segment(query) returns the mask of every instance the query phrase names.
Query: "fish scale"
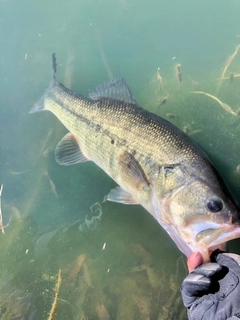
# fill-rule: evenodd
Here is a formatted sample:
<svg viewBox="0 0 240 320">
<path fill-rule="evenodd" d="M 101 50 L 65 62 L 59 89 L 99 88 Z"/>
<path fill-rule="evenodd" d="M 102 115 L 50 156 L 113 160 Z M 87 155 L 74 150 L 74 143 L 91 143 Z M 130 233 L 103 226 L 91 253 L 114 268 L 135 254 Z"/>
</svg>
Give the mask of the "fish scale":
<svg viewBox="0 0 240 320">
<path fill-rule="evenodd" d="M 87 146 L 86 154 L 90 158 L 105 158 L 106 151 L 112 154 L 112 152 L 116 153 L 114 146 L 110 145 L 112 140 L 121 145 L 127 135 L 129 141 L 135 141 L 141 133 L 141 141 L 134 145 L 131 150 L 143 150 L 145 155 L 152 157 L 154 161 L 160 160 L 163 163 L 176 162 L 176 158 L 180 155 L 182 160 L 186 159 L 196 158 L 197 155 L 187 141 L 187 137 L 183 136 L 181 131 L 177 129 L 167 128 L 164 122 L 168 125 L 168 122 L 147 111 L 133 105 L 129 105 L 120 101 L 112 101 L 112 99 L 102 99 L 98 102 L 90 101 L 76 93 L 73 97 L 63 86 L 56 83 L 51 92 L 46 108 L 53 112 L 71 132 L 81 135 L 82 145 Z M 174 149 L 177 154 L 173 153 L 168 146 L 172 141 Z M 154 158 L 154 151 L 156 147 L 159 151 L 157 155 L 158 159 Z M 102 130 L 96 130 L 97 126 L 102 127 Z M 162 119 L 163 125 L 156 120 Z M 74 122 L 75 114 L 78 120 Z M 61 97 L 61 101 L 55 97 Z M 104 117 L 107 113 L 109 118 Z M 62 110 L 58 106 L 63 106 Z M 96 143 L 96 137 L 99 142 Z M 182 139 L 178 138 L 182 135 Z M 105 166 L 104 170 L 108 170 Z"/>
<path fill-rule="evenodd" d="M 226 241 L 240 236 L 240 225 L 239 210 L 209 158 L 195 142 L 179 129 L 166 120 L 140 107 L 136 101 L 123 78 L 115 79 L 98 86 L 89 93 L 89 97 L 85 97 L 70 90 L 58 81 L 56 77 L 56 60 L 53 54 L 52 77 L 49 86 L 42 97 L 32 108 L 31 113 L 47 110 L 51 111 L 63 124 L 70 131 L 57 145 L 55 155 L 57 162 L 62 165 L 69 165 L 89 161 L 93 161 L 115 180 L 118 185 L 115 189 L 111 190 L 107 197 L 108 200 L 127 204 L 140 204 L 151 213 L 172 238 L 183 253 L 188 256 L 194 251 L 202 252 L 205 262 L 209 260 L 210 253 L 216 247 L 223 248 Z"/>
</svg>

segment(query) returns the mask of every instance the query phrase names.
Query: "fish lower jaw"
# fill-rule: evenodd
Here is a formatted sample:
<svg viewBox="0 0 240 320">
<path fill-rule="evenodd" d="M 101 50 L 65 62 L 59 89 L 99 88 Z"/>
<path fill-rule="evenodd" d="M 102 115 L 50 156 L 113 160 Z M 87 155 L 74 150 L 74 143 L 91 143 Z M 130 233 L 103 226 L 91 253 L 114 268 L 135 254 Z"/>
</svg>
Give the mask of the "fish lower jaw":
<svg viewBox="0 0 240 320">
<path fill-rule="evenodd" d="M 208 248 L 208 254 L 209 260 L 211 255 L 215 250 L 219 249 L 218 250 L 226 252 L 227 250 L 227 244 L 225 243 L 221 243 L 217 245 L 215 245 L 213 246 Z"/>
<path fill-rule="evenodd" d="M 227 250 L 227 244 L 225 243 L 219 243 L 219 244 L 204 248 L 205 249 L 197 248 L 199 249 L 194 249 L 193 252 L 200 252 L 202 256 L 203 260 L 203 263 L 207 263 L 211 261 L 210 257 L 213 252 L 218 249 L 218 250 L 226 252 Z"/>
<path fill-rule="evenodd" d="M 210 257 L 213 251 L 217 250 L 218 249 L 222 251 L 227 251 L 227 245 L 226 243 L 231 240 L 238 238 L 240 238 L 240 226 L 226 226 L 228 227 L 224 227 L 218 231 L 222 231 L 222 233 L 219 233 L 218 236 L 212 238 L 210 242 L 206 241 L 206 243 L 203 239 L 202 243 L 198 243 L 199 250 L 195 250 L 198 251 L 202 254 L 203 258 L 203 262 L 206 263 L 210 261 Z"/>
</svg>

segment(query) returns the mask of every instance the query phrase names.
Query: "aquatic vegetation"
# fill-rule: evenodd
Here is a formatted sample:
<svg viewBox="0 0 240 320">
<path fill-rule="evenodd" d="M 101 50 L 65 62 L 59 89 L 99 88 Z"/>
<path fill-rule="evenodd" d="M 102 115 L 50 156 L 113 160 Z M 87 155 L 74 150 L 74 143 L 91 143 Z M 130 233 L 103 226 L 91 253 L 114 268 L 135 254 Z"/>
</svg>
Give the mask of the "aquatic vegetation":
<svg viewBox="0 0 240 320">
<path fill-rule="evenodd" d="M 231 114 L 236 116 L 237 114 L 233 111 L 231 107 L 225 103 L 221 101 L 216 97 L 208 93 L 200 91 L 193 91 L 190 93 L 197 94 L 201 94 L 211 98 L 216 101 L 221 105 L 224 110 Z"/>
<path fill-rule="evenodd" d="M 229 56 L 227 60 L 221 76 L 217 89 L 217 94 L 219 90 L 222 83 L 223 78 L 224 79 L 226 72 L 234 60 L 240 48 L 240 44 L 238 45 L 237 45 L 235 50 L 233 54 Z M 233 73 L 230 73 L 230 80 L 231 82 L 233 79 Z M 231 79 L 231 74 L 232 76 L 232 80 Z"/>
<path fill-rule="evenodd" d="M 183 310 L 178 290 L 177 290 L 186 271 L 178 266 L 179 273 L 177 278 L 171 273 L 166 278 L 167 266 L 161 261 L 169 248 L 159 247 L 154 239 L 145 247 L 146 237 L 139 234 L 138 238 L 132 231 L 132 225 L 126 225 L 122 220 L 123 211 L 117 214 L 113 211 L 114 206 L 104 202 L 103 206 L 104 216 L 100 226 L 94 231 L 83 233 L 78 229 L 78 223 L 61 227 L 38 235 L 34 220 L 28 216 L 14 217 L 8 229 L 5 240 L 1 245 L 8 246 L 1 254 L 4 264 L 0 266 L 0 275 L 12 287 L 11 292 L 17 292 L 13 294 L 7 294 L 6 285 L 0 285 L 1 298 L 0 303 L 6 316 L 14 313 L 22 316 L 31 314 L 33 319 L 57 319 L 61 320 L 84 319 L 125 319 L 130 317 L 145 320 L 157 319 L 162 314 L 167 315 L 167 311 L 162 312 L 164 305 L 169 306 L 168 314 L 171 319 L 173 312 L 173 305 Z M 13 236 L 17 239 L 22 239 L 17 248 L 15 242 L 8 241 Z M 12 267 L 10 260 L 5 258 L 10 254 L 15 263 Z M 152 230 L 157 236 L 156 226 L 152 220 Z M 8 277 L 3 273 L 6 268 L 10 271 Z M 138 220 L 136 227 L 141 227 L 142 221 Z M 98 211 L 99 205 L 96 205 L 92 212 Z M 172 267 L 175 271 L 175 263 L 173 258 Z M 33 233 L 25 232 L 32 229 Z M 183 315 L 177 319 L 184 319 Z"/>
<path fill-rule="evenodd" d="M 67 56 L 67 60 L 64 75 L 64 83 L 66 83 L 67 87 L 70 88 L 72 87 L 72 81 L 74 69 L 74 67 L 73 63 L 75 58 L 74 57 L 73 53 L 69 52 L 68 52 Z"/>
<path fill-rule="evenodd" d="M 160 68 L 158 68 L 157 71 L 157 80 L 159 83 L 159 89 L 160 91 L 164 90 L 164 83 L 162 77 L 160 73 Z"/>
<path fill-rule="evenodd" d="M 2 232 L 3 233 L 4 233 L 4 229 L 3 225 L 2 216 L 1 201 L 2 192 L 3 188 L 3 185 L 1 185 L 0 188 L 0 228 Z"/>
<path fill-rule="evenodd" d="M 33 300 L 33 294 L 27 290 L 21 289 L 11 284 L 11 276 L 7 273 L 2 273 L 0 279 L 0 320 L 31 319 L 36 319 L 36 315 L 37 311 L 34 305 Z"/>
<path fill-rule="evenodd" d="M 47 177 L 49 181 L 51 189 L 55 197 L 57 198 L 59 197 L 57 191 L 56 192 L 56 187 L 54 183 L 49 176 L 48 172 L 43 172 L 43 175 Z"/>
<path fill-rule="evenodd" d="M 42 202 L 38 199 L 47 199 L 56 205 L 56 201 L 60 202 L 67 187 L 59 188 L 57 177 L 53 170 L 50 162 L 51 152 L 45 156 L 41 155 L 37 160 L 41 165 L 38 171 L 38 175 L 34 175 L 34 192 L 30 185 L 31 197 L 22 200 L 17 205 L 5 204 L 7 210 L 13 217 L 7 231 L 8 237 L 1 244 L 4 248 L 0 256 L 6 261 L 0 269 L 2 277 L 4 268 L 10 268 L 14 291 L 18 290 L 16 295 L 10 293 L 3 304 L 6 319 L 11 312 L 24 316 L 25 311 L 35 319 L 57 319 L 61 320 L 84 319 L 114 319 L 119 320 L 133 318 L 145 320 L 186 319 L 186 312 L 179 293 L 180 284 L 186 273 L 184 266 L 176 262 L 177 251 L 169 261 L 169 247 L 164 247 L 164 241 L 159 243 L 160 230 L 150 218 L 140 217 L 145 211 L 139 212 L 139 208 L 132 209 L 133 218 L 126 213 L 126 209 L 115 204 L 103 203 L 98 203 L 92 206 L 89 214 L 84 211 L 83 218 L 77 217 L 74 222 L 57 227 L 51 226 L 48 230 L 37 232 L 36 222 L 30 217 L 37 204 Z M 171 88 L 167 79 L 164 84 L 168 89 L 171 95 L 171 99 L 161 106 L 161 112 L 165 112 L 170 120 L 179 122 L 182 129 L 185 125 L 190 135 L 204 132 L 197 122 L 193 123 L 189 121 L 178 105 L 176 96 L 178 91 Z M 187 101 L 192 87 L 188 86 L 184 87 L 184 80 L 181 85 L 181 101 Z M 48 172 L 58 191 L 58 199 L 51 190 L 50 181 L 41 172 Z M 98 226 L 89 233 L 89 221 L 96 221 Z M 48 209 L 56 218 L 60 213 L 58 207 L 56 213 Z M 149 234 L 144 235 L 147 226 L 151 230 Z M 60 276 L 56 279 L 57 270 L 62 270 Z M 58 279 L 61 284 L 61 289 L 55 285 Z M 1 293 L 7 293 L 7 288 L 3 287 Z M 226 112 L 226 117 L 237 119 Z M 46 144 L 41 149 L 46 150 L 50 145 Z M 22 175 L 13 175 L 16 179 Z M 102 217 L 99 225 L 98 217 Z M 37 208 L 40 213 L 42 208 Z M 24 215 L 25 210 L 29 215 Z"/>
<path fill-rule="evenodd" d="M 43 130 L 39 147 L 29 153 L 30 165 L 22 168 L 11 166 L 4 182 L 3 214 L 4 222 L 12 217 L 5 235 L 1 234 L 0 293 L 1 319 L 9 319 L 10 315 L 35 319 L 47 319 L 52 308 L 51 314 L 52 318 L 67 320 L 78 319 L 124 319 L 133 318 L 147 320 L 186 319 L 186 312 L 181 300 L 179 289 L 182 280 L 186 273 L 184 267 L 185 261 L 179 263 L 178 253 L 151 219 L 144 216 L 144 210 L 99 202 L 109 188 L 108 181 L 101 178 L 101 173 L 92 169 L 91 164 L 83 169 L 75 168 L 60 173 L 53 159 L 54 145 L 64 129 L 54 124 L 54 129 Z M 206 74 L 196 80 L 185 71 L 189 67 L 182 63 L 184 68 L 172 66 L 169 70 L 163 68 L 155 70 L 153 79 L 143 95 L 148 103 L 141 105 L 164 116 L 191 136 L 218 160 L 219 167 L 223 161 L 225 176 L 229 183 L 237 186 L 236 193 L 239 192 L 239 165 L 238 152 L 230 152 L 239 148 L 239 101 L 234 98 L 240 75 L 238 70 L 234 70 L 238 57 L 237 53 L 231 56 L 225 66 L 225 71 L 218 80 L 217 72 L 210 75 Z M 105 73 L 110 80 L 115 71 L 105 49 L 103 39 L 95 32 L 98 48 Z M 76 54 L 69 51 L 67 55 L 67 63 L 64 72 L 64 82 L 70 88 L 73 84 L 73 64 Z M 5 198 L 5 181 L 7 187 L 17 186 L 17 192 Z M 220 156 L 225 152 L 228 156 L 229 163 L 224 162 Z M 230 133 L 233 137 L 232 148 L 228 149 Z M 219 142 L 212 133 L 214 130 L 219 133 Z M 98 175 L 97 182 L 91 183 L 92 177 Z M 57 281 L 61 281 L 61 290 L 55 286 Z M 215 91 L 219 85 L 218 95 L 210 94 Z M 199 96 L 191 94 L 193 90 L 198 92 Z M 212 99 L 211 108 L 207 108 Z M 7 268 L 9 275 L 4 273 Z"/>
<path fill-rule="evenodd" d="M 58 277 L 56 285 L 55 294 L 54 300 L 52 306 L 48 319 L 49 320 L 50 320 L 54 319 L 56 312 L 57 306 L 57 302 L 59 294 L 60 288 L 62 281 L 62 277 L 61 275 L 62 271 L 63 270 L 59 269 Z"/>
<path fill-rule="evenodd" d="M 179 85 L 182 81 L 181 65 L 182 64 L 177 64 L 176 67 L 176 78 L 179 83 Z"/>
</svg>

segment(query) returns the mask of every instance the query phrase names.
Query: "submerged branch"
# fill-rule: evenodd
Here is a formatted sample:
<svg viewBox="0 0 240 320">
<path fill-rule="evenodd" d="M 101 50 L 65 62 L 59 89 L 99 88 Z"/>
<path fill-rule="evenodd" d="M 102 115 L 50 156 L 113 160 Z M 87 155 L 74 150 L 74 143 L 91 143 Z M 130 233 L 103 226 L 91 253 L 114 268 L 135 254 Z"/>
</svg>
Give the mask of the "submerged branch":
<svg viewBox="0 0 240 320">
<path fill-rule="evenodd" d="M 221 76 L 220 81 L 217 88 L 217 94 L 222 83 L 222 81 L 225 76 L 225 74 L 227 70 L 230 66 L 234 60 L 240 48 L 240 45 L 238 45 L 235 50 L 235 52 L 231 55 L 229 56 L 227 60 L 223 71 Z"/>
<path fill-rule="evenodd" d="M 48 319 L 49 320 L 55 319 L 54 318 L 56 313 L 57 303 L 58 298 L 61 284 L 62 280 L 61 274 L 62 270 L 60 269 L 59 268 L 58 278 L 55 291 L 55 296 L 52 306 Z"/>
<path fill-rule="evenodd" d="M 0 228 L 3 234 L 4 232 L 5 234 L 2 220 L 2 216 L 1 203 L 1 198 L 3 187 L 3 183 L 0 187 Z"/>
<path fill-rule="evenodd" d="M 237 115 L 232 109 L 230 106 L 220 100 L 216 97 L 208 93 L 200 91 L 193 91 L 190 93 L 197 94 L 201 94 L 211 98 L 216 101 L 221 105 L 224 110 L 231 114 L 235 116 L 237 116 Z"/>
</svg>

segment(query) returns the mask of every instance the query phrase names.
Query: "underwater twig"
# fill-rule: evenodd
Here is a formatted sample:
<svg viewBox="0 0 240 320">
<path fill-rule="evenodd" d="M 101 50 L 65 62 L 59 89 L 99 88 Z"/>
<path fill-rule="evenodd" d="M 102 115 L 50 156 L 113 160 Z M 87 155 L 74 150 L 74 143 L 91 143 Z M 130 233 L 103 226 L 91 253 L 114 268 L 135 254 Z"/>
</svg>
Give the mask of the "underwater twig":
<svg viewBox="0 0 240 320">
<path fill-rule="evenodd" d="M 47 136 L 44 142 L 38 157 L 34 163 L 33 163 L 32 167 L 34 167 L 37 163 L 39 159 L 42 155 L 44 151 L 46 148 L 46 146 L 53 132 L 53 129 L 50 129 L 48 132 Z"/>
<path fill-rule="evenodd" d="M 240 108 L 238 108 L 238 110 L 236 112 L 236 116 L 240 116 Z"/>
<path fill-rule="evenodd" d="M 179 83 L 179 85 L 182 81 L 181 66 L 181 64 L 177 64 L 176 67 L 176 77 Z"/>
<path fill-rule="evenodd" d="M 106 57 L 106 55 L 103 48 L 101 38 L 97 30 L 97 28 L 94 29 L 96 41 L 98 49 L 100 53 L 101 58 L 104 66 L 107 72 L 108 78 L 110 80 L 114 79 L 113 78 L 113 74 L 110 67 Z"/>
<path fill-rule="evenodd" d="M 164 85 L 162 77 L 160 73 L 160 69 L 158 66 L 157 73 L 157 80 L 159 83 L 160 92 L 162 89 L 163 89 Z"/>
<path fill-rule="evenodd" d="M 228 68 L 229 68 L 236 56 L 240 48 L 240 45 L 237 45 L 237 46 L 234 53 L 231 55 L 229 57 L 226 62 L 224 69 L 221 76 L 220 81 L 217 88 L 217 94 L 222 83 L 222 81 Z"/>
<path fill-rule="evenodd" d="M 234 78 L 232 80 L 236 78 L 239 78 L 240 76 L 240 74 L 233 73 L 231 72 L 229 76 L 226 76 L 222 78 L 220 78 L 214 81 L 227 80 L 229 81 L 229 79 L 232 83 L 231 78 L 232 77 Z"/>
<path fill-rule="evenodd" d="M 198 130 L 195 130 L 189 133 L 189 136 L 193 135 L 197 133 L 202 132 L 202 130 L 200 129 L 196 129 Z"/>
<path fill-rule="evenodd" d="M 185 134 L 189 135 L 190 131 L 190 128 L 189 127 L 185 125 L 182 130 Z"/>
<path fill-rule="evenodd" d="M 231 83 L 233 82 L 234 78 L 234 73 L 232 71 L 229 76 L 229 79 Z"/>
<path fill-rule="evenodd" d="M 1 203 L 1 198 L 3 187 L 3 183 L 0 187 L 0 228 L 3 234 L 4 232 L 5 234 L 2 220 L 2 216 Z"/>
<path fill-rule="evenodd" d="M 48 320 L 50 320 L 54 319 L 56 313 L 57 303 L 58 298 L 61 284 L 62 280 L 61 274 L 62 270 L 60 269 L 59 268 L 58 278 L 55 291 L 55 295 L 51 310 L 49 315 Z"/>
<path fill-rule="evenodd" d="M 157 107 L 158 110 L 160 106 L 165 105 L 168 99 L 168 96 L 163 97 L 165 98 L 159 99 L 158 103 L 159 101 L 159 103 Z"/>
<path fill-rule="evenodd" d="M 77 276 L 80 272 L 81 269 L 84 263 L 86 258 L 86 254 L 80 254 L 74 262 L 69 275 L 69 279 L 72 280 L 76 278 L 77 278 Z"/>
<path fill-rule="evenodd" d="M 53 132 L 53 129 L 50 129 L 48 132 L 47 136 L 44 142 L 40 152 L 37 158 L 34 162 L 30 168 L 23 171 L 18 172 L 14 171 L 9 172 L 14 175 L 20 175 L 24 174 L 28 172 L 33 168 L 34 168 L 40 158 L 45 151 L 46 150 L 46 146 Z"/>
<path fill-rule="evenodd" d="M 64 83 L 67 88 L 71 89 L 72 85 L 72 79 L 73 69 L 74 55 L 68 52 L 66 66 L 64 76 Z"/>
<path fill-rule="evenodd" d="M 236 116 L 236 114 L 232 109 L 230 106 L 225 103 L 224 103 L 221 101 L 216 97 L 208 93 L 200 91 L 193 91 L 190 93 L 197 94 L 201 94 L 211 98 L 216 101 L 221 105 L 224 110 L 233 115 Z"/>
<path fill-rule="evenodd" d="M 170 119 L 174 119 L 175 118 L 175 114 L 171 113 L 166 113 L 166 117 Z"/>
<path fill-rule="evenodd" d="M 158 90 L 155 92 L 159 92 L 160 98 L 158 99 L 158 103 L 157 110 L 161 105 L 166 104 L 167 100 L 169 97 L 169 96 L 166 89 L 165 88 L 164 84 L 163 79 L 160 73 L 160 67 L 158 67 L 156 75 L 157 80 L 158 84 Z"/>
<path fill-rule="evenodd" d="M 56 192 L 56 187 L 54 183 L 49 176 L 48 172 L 46 171 L 47 172 L 43 172 L 43 176 L 44 175 L 48 178 L 50 185 L 52 191 L 56 198 L 57 198 L 59 197 L 57 191 Z"/>
</svg>

